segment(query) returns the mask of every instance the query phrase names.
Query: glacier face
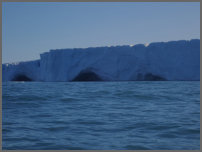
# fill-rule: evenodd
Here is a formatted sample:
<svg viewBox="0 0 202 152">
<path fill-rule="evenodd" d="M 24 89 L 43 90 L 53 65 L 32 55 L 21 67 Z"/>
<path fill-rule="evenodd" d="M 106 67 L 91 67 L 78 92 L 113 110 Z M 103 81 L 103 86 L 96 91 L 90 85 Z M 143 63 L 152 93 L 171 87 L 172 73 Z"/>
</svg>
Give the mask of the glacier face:
<svg viewBox="0 0 202 152">
<path fill-rule="evenodd" d="M 19 76 L 25 76 L 33 81 L 88 81 L 92 80 L 109 81 L 125 81 L 148 80 L 200 80 L 200 40 L 198 39 L 188 41 L 184 40 L 179 41 L 161 42 L 152 43 L 147 46 L 142 44 L 138 44 L 133 46 L 121 46 L 103 47 L 85 48 L 65 49 L 51 50 L 40 55 L 40 60 L 26 62 L 22 62 L 14 64 L 3 64 L 2 69 L 3 81 L 10 81 L 18 79 Z"/>
<path fill-rule="evenodd" d="M 36 61 L 21 62 L 8 64 L 7 62 L 7 64 L 3 64 L 2 67 L 2 81 L 11 81 L 18 77 L 19 76 L 23 75 L 30 79 L 34 81 L 36 81 L 40 80 L 39 76 L 40 68 L 40 60 L 34 60 Z"/>
</svg>

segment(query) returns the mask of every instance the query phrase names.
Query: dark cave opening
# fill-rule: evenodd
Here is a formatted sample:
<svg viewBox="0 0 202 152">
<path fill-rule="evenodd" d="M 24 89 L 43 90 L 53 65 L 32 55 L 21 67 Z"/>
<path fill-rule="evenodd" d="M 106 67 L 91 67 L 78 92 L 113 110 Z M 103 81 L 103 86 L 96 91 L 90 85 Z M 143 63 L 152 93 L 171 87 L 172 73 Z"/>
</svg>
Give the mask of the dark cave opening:
<svg viewBox="0 0 202 152">
<path fill-rule="evenodd" d="M 89 72 L 81 72 L 71 81 L 102 81 L 102 79 L 95 73 L 91 71 L 87 71 Z"/>
<path fill-rule="evenodd" d="M 21 74 L 22 75 L 17 75 L 10 81 L 34 81 L 31 79 L 25 75 Z"/>
<path fill-rule="evenodd" d="M 152 73 L 148 73 L 144 75 L 144 80 L 147 81 L 165 81 L 166 79 L 162 77 L 157 75 L 153 75 Z"/>
</svg>

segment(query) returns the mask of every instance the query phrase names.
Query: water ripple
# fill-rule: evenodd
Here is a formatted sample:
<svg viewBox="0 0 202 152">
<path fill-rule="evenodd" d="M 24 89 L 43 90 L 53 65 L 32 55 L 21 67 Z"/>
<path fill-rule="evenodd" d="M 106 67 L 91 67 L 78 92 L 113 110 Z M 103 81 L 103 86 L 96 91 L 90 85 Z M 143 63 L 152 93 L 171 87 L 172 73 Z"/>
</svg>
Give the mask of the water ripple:
<svg viewBox="0 0 202 152">
<path fill-rule="evenodd" d="M 200 82 L 113 82 L 105 83 L 101 82 L 85 83 L 70 83 L 66 82 L 56 83 L 52 82 L 42 83 L 18 83 L 3 83 L 2 87 L 2 149 L 5 150 L 69 150 L 160 150 L 164 149 L 175 150 L 200 150 Z"/>
</svg>

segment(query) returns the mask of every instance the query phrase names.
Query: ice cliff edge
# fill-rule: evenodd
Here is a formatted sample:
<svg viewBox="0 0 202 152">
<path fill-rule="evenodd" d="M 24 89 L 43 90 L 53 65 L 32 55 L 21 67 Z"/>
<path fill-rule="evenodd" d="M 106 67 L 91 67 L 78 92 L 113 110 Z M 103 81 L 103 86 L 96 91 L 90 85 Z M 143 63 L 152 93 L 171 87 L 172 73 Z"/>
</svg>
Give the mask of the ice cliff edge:
<svg viewBox="0 0 202 152">
<path fill-rule="evenodd" d="M 189 41 L 185 40 L 165 42 L 152 43 L 147 46 L 142 44 L 138 44 L 133 46 L 123 46 L 101 47 L 88 48 L 82 49 L 78 48 L 74 49 L 65 49 L 51 50 L 40 55 L 40 59 L 34 61 L 3 64 L 2 67 L 2 81 L 136 81 L 147 80 L 151 81 L 158 80 L 200 80 L 200 39 L 194 39 Z"/>
</svg>

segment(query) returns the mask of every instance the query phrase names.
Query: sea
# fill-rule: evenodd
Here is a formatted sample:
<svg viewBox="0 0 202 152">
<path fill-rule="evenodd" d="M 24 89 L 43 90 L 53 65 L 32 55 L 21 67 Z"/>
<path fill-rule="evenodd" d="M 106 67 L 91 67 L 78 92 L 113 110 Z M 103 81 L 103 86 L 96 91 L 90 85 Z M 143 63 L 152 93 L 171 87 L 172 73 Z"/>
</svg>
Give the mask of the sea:
<svg viewBox="0 0 202 152">
<path fill-rule="evenodd" d="M 122 82 L 2 82 L 2 149 L 5 150 L 200 150 L 200 81 L 131 81 L 127 82 Z"/>
</svg>

